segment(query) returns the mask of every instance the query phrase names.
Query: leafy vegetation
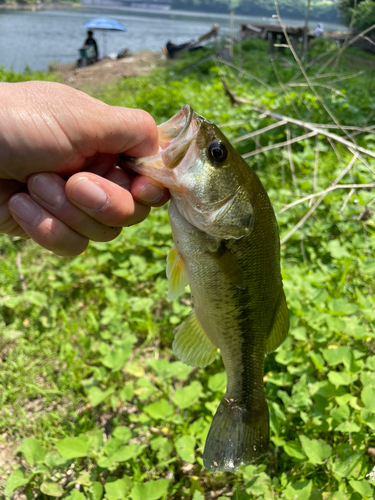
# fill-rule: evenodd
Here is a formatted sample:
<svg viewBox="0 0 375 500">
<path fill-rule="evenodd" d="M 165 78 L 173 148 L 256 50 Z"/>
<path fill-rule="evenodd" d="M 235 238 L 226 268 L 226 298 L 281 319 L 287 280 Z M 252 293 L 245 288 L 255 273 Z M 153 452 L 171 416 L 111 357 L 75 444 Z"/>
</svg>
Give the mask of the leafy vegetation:
<svg viewBox="0 0 375 500">
<path fill-rule="evenodd" d="M 160 122 L 172 116 L 186 101 L 198 112 L 221 126 L 259 175 L 278 214 L 282 244 L 282 270 L 291 320 L 290 335 L 277 351 L 266 357 L 264 380 L 271 420 L 271 452 L 262 464 L 245 466 L 238 474 L 209 473 L 202 468 L 202 451 L 210 422 L 225 389 L 226 377 L 220 357 L 204 370 L 187 367 L 175 359 L 171 351 L 173 332 L 192 307 L 188 294 L 173 302 L 166 300 L 165 258 L 172 243 L 166 208 L 155 209 L 144 223 L 125 229 L 117 239 L 108 243 L 92 243 L 82 255 L 74 258 L 57 257 L 31 243 L 0 236 L 0 454 L 14 457 L 1 465 L 4 498 L 62 498 L 72 500 L 164 499 L 357 500 L 374 498 L 375 420 L 375 319 L 374 270 L 375 226 L 370 207 L 375 194 L 372 187 L 332 190 L 324 196 L 300 228 L 286 237 L 312 206 L 309 199 L 285 210 L 287 205 L 334 183 L 372 186 L 375 159 L 363 153 L 355 155 L 345 144 L 326 135 L 327 128 L 310 137 L 297 122 L 285 123 L 259 111 L 266 110 L 307 123 L 336 125 L 333 120 L 350 128 L 329 130 L 361 147 L 373 150 L 375 117 L 373 91 L 375 60 L 372 54 L 361 60 L 356 52 L 345 52 L 337 65 L 328 62 L 335 49 L 318 40 L 310 47 L 309 85 L 291 55 L 279 53 L 270 61 L 265 42 L 251 41 L 238 46 L 233 67 L 213 58 L 197 65 L 202 54 L 186 57 L 149 76 L 123 80 L 96 97 L 112 104 L 145 108 Z M 222 76 L 232 91 L 250 103 L 233 107 L 223 89 Z"/>
<path fill-rule="evenodd" d="M 356 1 L 350 0 L 340 0 L 338 4 L 338 8 L 343 22 L 347 25 L 352 27 L 357 30 L 360 31 L 364 30 L 375 24 L 375 2 L 371 0 L 360 0 Z"/>
</svg>

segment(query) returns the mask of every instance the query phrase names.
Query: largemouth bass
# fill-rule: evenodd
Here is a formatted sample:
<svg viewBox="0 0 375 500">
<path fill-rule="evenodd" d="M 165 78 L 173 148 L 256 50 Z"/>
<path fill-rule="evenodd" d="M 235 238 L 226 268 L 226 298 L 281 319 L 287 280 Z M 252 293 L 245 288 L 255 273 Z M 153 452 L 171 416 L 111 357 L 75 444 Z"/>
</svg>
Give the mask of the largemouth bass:
<svg viewBox="0 0 375 500">
<path fill-rule="evenodd" d="M 219 347 L 227 375 L 227 390 L 212 421 L 205 446 L 203 458 L 205 467 L 210 470 L 235 472 L 240 465 L 256 462 L 267 453 L 269 441 L 269 415 L 263 387 L 264 355 L 278 347 L 286 337 L 289 326 L 289 316 L 280 273 L 280 247 L 277 222 L 269 198 L 258 177 L 235 150 L 217 126 L 192 111 L 187 104 L 174 117 L 158 127 L 161 150 L 156 156 L 133 160 L 129 166 L 138 173 L 148 176 L 169 188 L 171 195 L 169 215 L 175 245 L 167 257 L 167 275 L 169 279 L 169 298 L 173 299 L 185 290 L 186 283 L 190 285 L 194 309 L 181 326 L 174 339 L 173 349 L 178 358 L 189 365 L 204 367 L 214 361 Z"/>
</svg>

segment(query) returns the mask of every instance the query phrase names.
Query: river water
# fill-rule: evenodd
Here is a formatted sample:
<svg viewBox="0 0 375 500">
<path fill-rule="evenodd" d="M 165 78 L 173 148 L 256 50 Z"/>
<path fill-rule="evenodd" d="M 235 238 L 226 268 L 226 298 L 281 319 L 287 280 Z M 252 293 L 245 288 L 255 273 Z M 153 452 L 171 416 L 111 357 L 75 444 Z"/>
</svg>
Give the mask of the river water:
<svg viewBox="0 0 375 500">
<path fill-rule="evenodd" d="M 74 62 L 78 56 L 78 50 L 82 45 L 87 31 L 81 26 L 91 19 L 97 17 L 107 17 L 115 19 L 127 27 L 128 32 L 106 32 L 106 54 L 117 54 L 122 47 L 128 47 L 132 53 L 144 50 L 158 51 L 169 39 L 175 43 L 181 43 L 198 37 L 211 29 L 213 23 L 219 23 L 221 34 L 229 34 L 229 16 L 218 14 L 185 12 L 181 11 L 157 11 L 110 7 L 105 8 L 91 7 L 82 7 L 78 9 L 64 10 L 16 11 L 11 10 L 0 11 L 0 64 L 7 69 L 12 68 L 18 72 L 24 72 L 26 65 L 33 70 L 46 70 L 51 62 L 67 63 Z M 276 22 L 272 18 L 235 17 L 235 27 L 236 33 L 241 22 Z M 94 30 L 94 36 L 98 42 L 100 55 L 103 56 L 104 34 Z M 325 30 L 346 29 L 342 26 L 325 23 Z M 285 24 L 302 25 L 301 21 L 284 20 Z M 309 27 L 314 28 L 315 22 Z"/>
</svg>

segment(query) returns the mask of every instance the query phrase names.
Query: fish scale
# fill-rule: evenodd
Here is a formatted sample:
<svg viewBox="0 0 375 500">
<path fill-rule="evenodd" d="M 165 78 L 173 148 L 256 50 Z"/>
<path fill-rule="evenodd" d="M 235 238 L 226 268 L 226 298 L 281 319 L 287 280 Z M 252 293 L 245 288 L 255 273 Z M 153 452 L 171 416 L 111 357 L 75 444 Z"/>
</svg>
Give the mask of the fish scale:
<svg viewBox="0 0 375 500">
<path fill-rule="evenodd" d="M 174 298 L 184 291 L 185 284 L 189 284 L 194 308 L 176 334 L 173 345 L 174 353 L 185 363 L 203 368 L 214 361 L 219 347 L 227 375 L 227 389 L 214 417 L 206 441 L 203 457 L 205 467 L 210 470 L 235 472 L 240 465 L 256 462 L 267 454 L 269 441 L 269 415 L 263 387 L 264 355 L 278 347 L 285 338 L 289 327 L 289 318 L 280 271 L 280 247 L 277 223 L 269 198 L 259 179 L 216 126 L 195 113 L 188 105 L 159 128 L 160 144 L 167 145 L 157 156 L 134 160 L 128 165 L 138 173 L 149 176 L 169 188 L 171 195 L 169 215 L 175 245 L 167 258 L 167 274 L 170 282 L 169 297 Z"/>
</svg>

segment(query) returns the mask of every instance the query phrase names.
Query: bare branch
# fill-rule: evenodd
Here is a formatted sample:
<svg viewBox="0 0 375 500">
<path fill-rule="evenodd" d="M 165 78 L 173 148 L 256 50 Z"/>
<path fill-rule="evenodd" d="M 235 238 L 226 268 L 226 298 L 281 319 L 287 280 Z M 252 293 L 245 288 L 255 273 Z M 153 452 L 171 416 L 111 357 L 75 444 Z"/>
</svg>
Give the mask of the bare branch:
<svg viewBox="0 0 375 500">
<path fill-rule="evenodd" d="M 298 142 L 316 135 L 318 133 L 314 132 L 310 132 L 307 134 L 305 134 L 294 138 L 289 140 L 274 144 L 269 145 L 251 152 L 247 153 L 241 156 L 244 158 L 244 159 L 264 152 L 270 150 L 287 146 L 290 144 Z"/>
<path fill-rule="evenodd" d="M 375 188 L 375 183 L 368 184 L 340 184 L 332 186 L 324 190 L 317 193 L 314 193 L 305 197 L 295 201 L 287 205 L 280 210 L 277 215 L 281 214 L 293 207 L 304 202 L 309 200 L 320 196 L 324 196 L 330 192 L 339 189 L 362 189 Z"/>
<path fill-rule="evenodd" d="M 339 215 L 343 212 L 346 207 L 349 200 L 354 193 L 355 193 L 355 189 L 351 189 L 346 198 L 341 208 L 338 212 Z"/>
<path fill-rule="evenodd" d="M 270 125 L 261 129 L 256 130 L 252 132 L 236 138 L 231 141 L 232 144 L 235 143 L 248 139 L 261 134 L 278 127 L 286 124 L 287 122 L 284 120 L 280 120 L 279 122 Z M 248 122 L 243 122 L 246 123 Z"/>
<path fill-rule="evenodd" d="M 294 164 L 292 156 L 291 142 L 292 140 L 290 136 L 290 129 L 288 125 L 286 127 L 287 142 L 288 154 L 289 163 L 292 177 L 292 178 L 296 193 L 299 193 L 298 185 L 296 176 L 295 171 Z"/>
<path fill-rule="evenodd" d="M 331 133 L 319 127 L 319 125 L 311 125 L 310 123 L 295 119 L 287 117 L 283 115 L 266 110 L 258 109 L 260 108 L 253 107 L 254 111 L 263 114 L 267 116 L 271 116 L 278 120 L 285 120 L 289 123 L 292 123 L 306 129 L 314 131 L 315 133 L 332 139 L 337 142 L 338 142 L 357 153 L 362 153 L 375 159 L 375 151 L 368 150 L 351 142 L 336 134 Z M 342 129 L 341 125 L 339 128 Z"/>
</svg>

